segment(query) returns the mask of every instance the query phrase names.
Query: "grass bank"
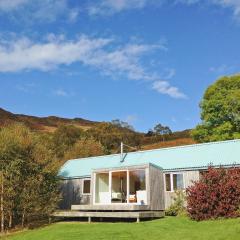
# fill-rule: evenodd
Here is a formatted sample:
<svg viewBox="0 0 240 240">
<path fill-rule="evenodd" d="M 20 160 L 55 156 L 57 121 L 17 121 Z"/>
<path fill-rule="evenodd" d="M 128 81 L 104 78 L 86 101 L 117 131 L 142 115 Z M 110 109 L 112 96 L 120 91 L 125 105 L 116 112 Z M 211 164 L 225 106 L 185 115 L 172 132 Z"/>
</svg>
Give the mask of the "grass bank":
<svg viewBox="0 0 240 240">
<path fill-rule="evenodd" d="M 53 224 L 43 228 L 27 231 L 9 236 L 4 239 L 11 240 L 89 240 L 125 240 L 129 239 L 134 240 L 176 240 L 182 239 L 187 240 L 193 239 L 196 240 L 235 240 L 240 239 L 240 219 L 221 220 L 197 222 L 181 217 L 165 217 L 167 218 L 157 220 L 138 223 L 93 223 L 63 222 Z"/>
</svg>

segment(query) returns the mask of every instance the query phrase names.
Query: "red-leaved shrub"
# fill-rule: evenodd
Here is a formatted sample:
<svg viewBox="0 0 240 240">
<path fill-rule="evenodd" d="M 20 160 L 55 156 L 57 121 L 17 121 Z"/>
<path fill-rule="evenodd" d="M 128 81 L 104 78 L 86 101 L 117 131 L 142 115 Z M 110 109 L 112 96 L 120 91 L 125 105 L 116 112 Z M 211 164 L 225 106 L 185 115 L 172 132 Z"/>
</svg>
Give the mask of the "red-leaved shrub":
<svg viewBox="0 0 240 240">
<path fill-rule="evenodd" d="M 187 196 L 187 210 L 191 218 L 195 220 L 203 220 L 217 218 L 226 218 L 239 216 L 240 198 L 240 168 L 222 169 L 224 168 L 215 169 L 210 167 L 202 176 L 199 181 L 196 182 L 186 190 Z"/>
</svg>

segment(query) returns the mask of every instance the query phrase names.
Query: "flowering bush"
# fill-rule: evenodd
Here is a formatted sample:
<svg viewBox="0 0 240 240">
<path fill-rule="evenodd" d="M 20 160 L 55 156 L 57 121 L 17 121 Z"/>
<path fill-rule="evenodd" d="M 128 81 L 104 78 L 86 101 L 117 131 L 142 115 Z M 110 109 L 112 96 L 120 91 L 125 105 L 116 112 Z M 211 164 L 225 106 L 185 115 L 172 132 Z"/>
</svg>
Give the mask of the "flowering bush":
<svg viewBox="0 0 240 240">
<path fill-rule="evenodd" d="M 227 169 L 219 168 L 221 169 L 215 169 L 210 167 L 202 176 L 199 181 L 196 182 L 186 190 L 187 196 L 187 210 L 191 218 L 195 220 L 203 220 L 208 219 L 219 218 L 223 217 L 226 218 L 239 216 L 240 198 L 240 169 L 235 168 Z"/>
</svg>

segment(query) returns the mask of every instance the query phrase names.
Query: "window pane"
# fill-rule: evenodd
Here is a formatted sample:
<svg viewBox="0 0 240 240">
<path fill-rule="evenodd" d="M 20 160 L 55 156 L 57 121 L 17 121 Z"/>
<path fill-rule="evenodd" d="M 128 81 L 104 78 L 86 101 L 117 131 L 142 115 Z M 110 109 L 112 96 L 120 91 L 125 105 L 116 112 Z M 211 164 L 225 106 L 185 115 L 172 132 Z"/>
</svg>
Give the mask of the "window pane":
<svg viewBox="0 0 240 240">
<path fill-rule="evenodd" d="M 95 202 L 98 203 L 103 203 L 105 204 L 110 203 L 111 198 L 110 200 L 109 187 L 109 173 L 98 173 L 96 174 L 95 191 Z"/>
<path fill-rule="evenodd" d="M 173 174 L 173 186 L 174 190 L 180 190 L 184 188 L 183 183 L 183 174 Z"/>
<path fill-rule="evenodd" d="M 112 172 L 112 177 L 111 202 L 114 203 L 126 203 L 127 197 L 126 199 L 127 193 L 127 172 L 125 171 L 120 171 L 118 172 Z"/>
<path fill-rule="evenodd" d="M 165 174 L 165 185 L 166 191 L 171 191 L 171 181 L 170 174 Z"/>
<path fill-rule="evenodd" d="M 137 170 L 129 171 L 129 180 L 130 178 L 129 185 L 129 202 L 131 203 L 146 204 L 147 202 L 146 183 L 145 169 L 141 169 Z"/>
<path fill-rule="evenodd" d="M 90 182 L 92 181 L 88 180 L 84 180 L 83 185 L 83 193 L 86 194 L 90 194 Z"/>
</svg>

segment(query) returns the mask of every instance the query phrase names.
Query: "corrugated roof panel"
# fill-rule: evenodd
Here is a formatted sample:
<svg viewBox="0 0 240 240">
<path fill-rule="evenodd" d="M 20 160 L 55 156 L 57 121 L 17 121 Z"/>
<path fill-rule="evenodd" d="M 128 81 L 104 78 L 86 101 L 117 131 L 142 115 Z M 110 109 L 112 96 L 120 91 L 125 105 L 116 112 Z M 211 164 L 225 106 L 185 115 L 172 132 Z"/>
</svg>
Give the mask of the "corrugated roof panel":
<svg viewBox="0 0 240 240">
<path fill-rule="evenodd" d="M 124 162 L 120 163 L 120 154 L 109 155 L 71 160 L 67 161 L 60 170 L 60 176 L 65 177 L 82 177 L 91 175 L 92 169 L 105 168 L 113 168 L 117 167 L 138 165 L 152 163 L 166 170 L 175 169 L 200 168 L 209 166 L 210 164 L 214 166 L 225 165 L 240 164 L 240 140 L 233 140 L 229 141 L 225 141 L 209 143 L 191 145 L 176 147 L 165 148 L 127 153 L 125 157 Z"/>
</svg>

